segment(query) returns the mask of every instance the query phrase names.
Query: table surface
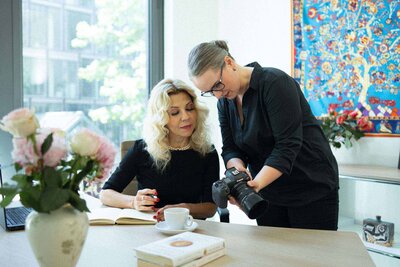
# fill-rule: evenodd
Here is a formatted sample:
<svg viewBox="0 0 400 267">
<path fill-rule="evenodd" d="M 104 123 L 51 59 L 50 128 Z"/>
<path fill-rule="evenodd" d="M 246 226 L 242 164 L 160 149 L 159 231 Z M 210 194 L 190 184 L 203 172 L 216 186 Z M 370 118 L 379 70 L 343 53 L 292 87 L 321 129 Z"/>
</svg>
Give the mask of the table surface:
<svg viewBox="0 0 400 267">
<path fill-rule="evenodd" d="M 368 253 L 357 234 L 349 232 L 293 229 L 245 225 L 196 220 L 199 225 L 195 232 L 225 238 L 227 248 L 227 255 L 212 262 L 206 266 L 339 266 L 361 266 L 366 267 L 374 265 Z M 121 226 L 113 226 L 90 226 L 85 244 L 77 266 L 85 267 L 90 266 L 100 267 L 105 266 L 136 266 L 134 247 L 168 237 L 155 229 L 154 225 L 143 225 Z M 0 227 L 0 267 L 37 266 L 33 253 L 30 248 L 25 231 L 6 232 Z M 99 205 L 97 200 L 88 200 L 88 206 L 92 208 Z"/>
</svg>

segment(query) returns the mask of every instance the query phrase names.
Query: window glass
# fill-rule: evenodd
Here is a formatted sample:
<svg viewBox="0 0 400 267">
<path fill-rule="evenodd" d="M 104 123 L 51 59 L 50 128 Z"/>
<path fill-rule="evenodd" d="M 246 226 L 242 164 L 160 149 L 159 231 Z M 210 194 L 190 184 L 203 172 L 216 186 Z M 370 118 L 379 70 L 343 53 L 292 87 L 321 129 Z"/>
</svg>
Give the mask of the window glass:
<svg viewBox="0 0 400 267">
<path fill-rule="evenodd" d="M 100 1 L 76 0 L 41 1 L 23 0 L 23 70 L 24 106 L 35 109 L 39 117 L 51 112 L 53 120 L 46 120 L 46 127 L 58 127 L 57 122 L 68 118 L 72 122 L 63 129 L 70 133 L 81 127 L 86 127 L 105 135 L 118 147 L 122 140 L 141 138 L 142 121 L 148 96 L 146 82 L 147 53 L 146 49 L 147 17 L 147 0 L 104 0 Z"/>
</svg>

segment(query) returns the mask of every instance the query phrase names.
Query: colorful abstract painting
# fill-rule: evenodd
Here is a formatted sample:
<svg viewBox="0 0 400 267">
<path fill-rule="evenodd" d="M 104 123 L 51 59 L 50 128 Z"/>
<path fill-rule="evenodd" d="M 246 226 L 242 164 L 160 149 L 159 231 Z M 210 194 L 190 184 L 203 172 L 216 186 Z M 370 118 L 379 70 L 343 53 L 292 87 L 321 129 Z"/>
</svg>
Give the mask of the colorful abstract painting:
<svg viewBox="0 0 400 267">
<path fill-rule="evenodd" d="M 334 108 L 339 112 L 345 110 L 357 110 L 360 114 L 369 116 L 376 126 L 373 132 L 397 137 L 400 133 L 400 6 L 400 0 L 293 0 L 292 10 L 293 18 L 293 76 L 301 85 L 315 115 L 320 116 L 326 116 L 329 108 Z"/>
</svg>

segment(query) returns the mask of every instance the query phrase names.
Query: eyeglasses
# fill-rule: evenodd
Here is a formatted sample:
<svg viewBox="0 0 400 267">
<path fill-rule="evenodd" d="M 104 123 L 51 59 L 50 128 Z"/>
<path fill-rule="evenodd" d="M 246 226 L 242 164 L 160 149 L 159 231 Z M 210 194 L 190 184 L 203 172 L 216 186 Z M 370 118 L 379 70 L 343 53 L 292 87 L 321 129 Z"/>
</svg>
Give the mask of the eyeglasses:
<svg viewBox="0 0 400 267">
<path fill-rule="evenodd" d="M 225 64 L 225 61 L 221 66 L 220 72 L 221 72 L 219 81 L 218 81 L 214 84 L 210 90 L 203 92 L 201 92 L 201 96 L 206 97 L 216 96 L 214 94 L 214 92 L 218 92 L 223 90 L 225 88 L 225 84 L 222 82 L 223 68 Z"/>
</svg>

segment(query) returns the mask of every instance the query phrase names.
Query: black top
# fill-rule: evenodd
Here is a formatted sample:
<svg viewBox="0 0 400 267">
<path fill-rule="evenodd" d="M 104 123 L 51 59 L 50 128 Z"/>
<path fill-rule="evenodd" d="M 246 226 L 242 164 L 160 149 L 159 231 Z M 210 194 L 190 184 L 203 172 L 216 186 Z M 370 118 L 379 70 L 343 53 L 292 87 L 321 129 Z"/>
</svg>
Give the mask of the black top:
<svg viewBox="0 0 400 267">
<path fill-rule="evenodd" d="M 219 118 L 223 141 L 222 156 L 225 162 L 232 158 L 239 158 L 249 165 L 249 169 L 254 178 L 265 164 L 281 171 L 283 175 L 259 192 L 271 202 L 278 205 L 293 206 L 303 205 L 323 197 L 338 187 L 338 169 L 336 160 L 318 122 L 312 112 L 299 86 L 294 79 L 282 71 L 274 68 L 262 68 L 257 62 L 247 65 L 254 68 L 252 73 L 249 87 L 243 97 L 242 104 L 244 121 L 242 126 L 234 100 L 222 98 L 218 101 Z"/>
<path fill-rule="evenodd" d="M 137 140 L 127 153 L 120 163 L 118 167 L 104 185 L 102 189 L 112 189 L 121 193 L 136 175 L 138 182 L 138 190 L 146 188 L 152 189 L 156 189 L 160 200 L 155 207 L 162 207 L 168 204 L 189 203 L 213 202 L 211 190 L 213 182 L 219 180 L 219 163 L 217 151 L 214 150 L 203 157 L 197 152 L 191 149 L 182 151 L 171 151 L 171 160 L 166 168 L 162 173 L 155 168 L 153 159 L 147 151 L 145 142 L 142 140 Z"/>
</svg>

